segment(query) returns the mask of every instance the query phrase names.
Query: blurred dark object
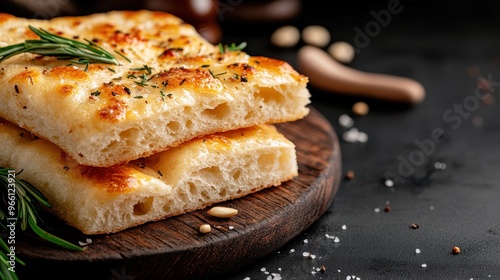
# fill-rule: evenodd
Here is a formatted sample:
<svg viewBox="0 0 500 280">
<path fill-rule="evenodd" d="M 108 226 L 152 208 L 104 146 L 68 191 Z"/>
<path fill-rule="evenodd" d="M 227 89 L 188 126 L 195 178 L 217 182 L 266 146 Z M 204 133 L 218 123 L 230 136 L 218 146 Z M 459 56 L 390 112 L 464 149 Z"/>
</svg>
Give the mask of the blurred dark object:
<svg viewBox="0 0 500 280">
<path fill-rule="evenodd" d="M 179 17 L 187 23 L 192 24 L 202 36 L 212 43 L 218 43 L 222 35 L 217 16 L 218 0 L 193 0 L 185 1 L 163 0 L 146 0 L 142 1 L 132 0 L 111 0 L 107 1 L 89 0 L 4 0 L 0 12 L 9 13 L 18 16 L 28 18 L 47 19 L 59 16 L 76 16 L 113 10 L 132 10 L 145 9 L 169 12 Z"/>
<path fill-rule="evenodd" d="M 151 0 L 146 0 L 143 8 L 150 10 L 165 11 L 173 14 L 179 17 L 188 23 L 194 25 L 200 34 L 209 41 L 214 44 L 219 42 L 222 36 L 222 32 L 217 19 L 217 10 L 218 0 L 193 0 L 185 1 Z"/>
<path fill-rule="evenodd" d="M 179 17 L 196 28 L 201 35 L 213 44 L 219 43 L 222 37 L 221 24 L 230 22 L 241 23 L 278 23 L 287 21 L 297 18 L 301 11 L 301 0 L 189 0 L 185 1 L 163 0 L 146 0 L 142 1 L 132 0 L 110 0 L 106 1 L 90 0 L 2 0 L 0 12 L 8 13 L 18 16 L 28 18 L 47 19 L 60 16 L 75 16 L 114 10 L 133 10 L 144 9 L 169 12 Z"/>
<path fill-rule="evenodd" d="M 301 12 L 301 0 L 219 0 L 219 6 L 218 13 L 220 21 L 228 20 L 234 22 L 265 23 L 272 23 L 289 21 L 298 17 Z"/>
</svg>

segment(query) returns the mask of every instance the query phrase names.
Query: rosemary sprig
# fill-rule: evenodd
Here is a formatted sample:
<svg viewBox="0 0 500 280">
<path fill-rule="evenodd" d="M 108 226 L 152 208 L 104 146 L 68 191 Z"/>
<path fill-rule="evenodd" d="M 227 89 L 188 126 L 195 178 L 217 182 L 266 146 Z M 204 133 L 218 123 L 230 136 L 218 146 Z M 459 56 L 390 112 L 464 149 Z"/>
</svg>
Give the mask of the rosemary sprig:
<svg viewBox="0 0 500 280">
<path fill-rule="evenodd" d="M 245 42 L 243 42 L 237 45 L 234 43 L 233 43 L 229 45 L 224 45 L 221 43 L 218 44 L 218 47 L 221 54 L 223 54 L 229 52 L 240 51 L 244 49 L 247 45 L 247 43 Z"/>
<path fill-rule="evenodd" d="M 31 53 L 46 56 L 54 56 L 61 60 L 69 60 L 73 63 L 80 64 L 98 63 L 111 64 L 115 65 L 119 64 L 118 60 L 110 53 L 96 44 L 86 39 L 85 40 L 87 44 L 82 42 L 60 36 L 49 32 L 43 29 L 39 29 L 30 25 L 29 28 L 41 38 L 37 40 L 25 40 L 25 42 L 12 45 L 0 48 L 0 62 L 1 62 L 13 56 L 25 53 Z"/>
<path fill-rule="evenodd" d="M 82 247 L 75 245 L 46 231 L 40 227 L 38 222 L 43 222 L 38 212 L 42 206 L 51 208 L 51 204 L 48 202 L 47 198 L 30 183 L 21 179 L 15 177 L 20 174 L 11 169 L 0 167 L 0 186 L 1 196 L 4 207 L 0 208 L 1 232 L 10 238 L 12 229 L 10 225 L 14 224 L 14 229 L 20 227 L 22 231 L 26 231 L 28 227 L 36 234 L 43 239 L 51 243 L 67 249 L 73 250 L 82 251 Z M 0 239 L 0 279 L 18 279 L 14 271 L 7 269 L 11 266 L 8 261 L 10 261 L 8 254 L 12 250 L 6 243 L 4 239 Z M 26 265 L 25 263 L 16 257 L 16 264 Z M 7 243 L 15 245 L 15 240 L 8 239 Z"/>
</svg>

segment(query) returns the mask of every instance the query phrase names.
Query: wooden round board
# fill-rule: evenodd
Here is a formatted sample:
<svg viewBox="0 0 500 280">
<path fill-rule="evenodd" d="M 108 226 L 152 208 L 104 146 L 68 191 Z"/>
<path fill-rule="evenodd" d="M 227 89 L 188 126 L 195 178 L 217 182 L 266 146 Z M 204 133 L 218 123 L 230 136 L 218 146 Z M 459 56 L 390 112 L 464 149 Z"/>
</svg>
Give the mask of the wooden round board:
<svg viewBox="0 0 500 280">
<path fill-rule="evenodd" d="M 16 253 L 27 265 L 15 267 L 21 280 L 49 277 L 46 279 L 184 279 L 205 279 L 233 271 L 276 250 L 301 233 L 321 216 L 327 210 L 339 188 L 341 175 L 341 154 L 338 139 L 330 123 L 312 106 L 310 114 L 302 120 L 277 125 L 278 129 L 290 140 L 295 143 L 298 156 L 299 176 L 277 187 L 271 187 L 245 197 L 217 204 L 238 209 L 239 214 L 229 219 L 220 219 L 209 216 L 204 209 L 156 222 L 149 223 L 114 234 L 94 236 L 86 236 L 51 216 L 44 217 L 46 227 L 59 236 L 76 243 L 90 238 L 92 243 L 82 252 L 69 251 L 52 246 L 33 235 L 19 234 L 16 241 Z M 212 232 L 208 234 L 199 234 L 199 226 L 205 223 L 212 224 Z"/>
</svg>

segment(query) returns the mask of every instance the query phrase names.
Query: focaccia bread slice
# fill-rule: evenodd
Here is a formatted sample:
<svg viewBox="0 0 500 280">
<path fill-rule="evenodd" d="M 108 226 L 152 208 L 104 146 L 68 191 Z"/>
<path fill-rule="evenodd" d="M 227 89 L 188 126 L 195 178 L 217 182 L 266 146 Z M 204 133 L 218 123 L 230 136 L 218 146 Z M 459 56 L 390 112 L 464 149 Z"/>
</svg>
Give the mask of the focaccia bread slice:
<svg viewBox="0 0 500 280">
<path fill-rule="evenodd" d="M 123 163 L 161 151 L 195 137 L 260 124 L 271 124 L 301 119 L 309 113 L 310 94 L 306 86 L 308 78 L 298 73 L 286 62 L 268 57 L 252 56 L 242 51 L 221 50 L 201 37 L 192 26 L 171 14 L 142 10 L 138 11 L 115 11 L 78 17 L 64 17 L 47 20 L 24 19 L 0 13 L 0 47 L 39 38 L 29 29 L 29 25 L 64 37 L 82 41 L 86 39 L 106 49 L 119 60 L 119 65 L 105 64 L 79 64 L 66 60 L 26 53 L 11 57 L 0 63 L 0 117 L 9 121 L 57 145 L 81 165 L 105 167 Z M 116 52 L 123 54 L 129 61 Z"/>
<path fill-rule="evenodd" d="M 68 224 L 87 234 L 100 234 L 117 232 L 130 227 L 203 208 L 212 204 L 240 197 L 265 188 L 278 185 L 298 175 L 298 170 L 295 146 L 271 125 L 262 125 L 196 138 L 160 153 L 122 165 L 103 168 L 79 165 L 65 154 L 61 149 L 47 141 L 33 136 L 27 131 L 3 120 L 0 125 L 0 141 L 4 147 L 0 151 L 0 166 L 23 170 L 18 176 L 30 182 L 46 196 L 53 207 L 53 212 Z"/>
</svg>

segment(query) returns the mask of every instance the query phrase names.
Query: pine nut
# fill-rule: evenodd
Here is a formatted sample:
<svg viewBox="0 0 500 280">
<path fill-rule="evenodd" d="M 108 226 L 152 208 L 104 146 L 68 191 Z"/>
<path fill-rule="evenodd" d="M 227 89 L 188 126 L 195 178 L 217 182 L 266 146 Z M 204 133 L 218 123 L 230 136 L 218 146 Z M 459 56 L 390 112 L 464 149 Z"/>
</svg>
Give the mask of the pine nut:
<svg viewBox="0 0 500 280">
<path fill-rule="evenodd" d="M 282 26 L 274 31 L 270 39 L 272 44 L 278 47 L 286 48 L 290 48 L 293 47 L 299 42 L 300 38 L 300 32 L 297 27 L 291 26 Z"/>
<path fill-rule="evenodd" d="M 234 216 L 238 213 L 238 210 L 236 209 L 231 208 L 227 207 L 222 207 L 216 206 L 218 207 L 214 207 L 207 211 L 208 214 L 215 217 L 222 218 L 228 218 Z"/>
<path fill-rule="evenodd" d="M 364 102 L 356 102 L 352 107 L 352 109 L 353 113 L 359 116 L 363 116 L 367 114 L 368 114 L 369 110 L 369 106 Z"/>
<path fill-rule="evenodd" d="M 200 226 L 199 231 L 204 234 L 211 232 L 211 226 L 208 224 L 204 224 Z"/>
<path fill-rule="evenodd" d="M 324 27 L 319 25 L 311 25 L 303 29 L 302 34 L 302 38 L 305 43 L 315 46 L 321 47 L 325 47 L 330 41 L 330 34 L 328 30 Z"/>
<path fill-rule="evenodd" d="M 332 43 L 328 49 L 329 54 L 335 59 L 340 62 L 344 63 L 348 63 L 352 61 L 354 57 L 355 53 L 355 51 L 353 47 L 348 43 L 347 42 L 339 41 L 339 42 Z"/>
</svg>

